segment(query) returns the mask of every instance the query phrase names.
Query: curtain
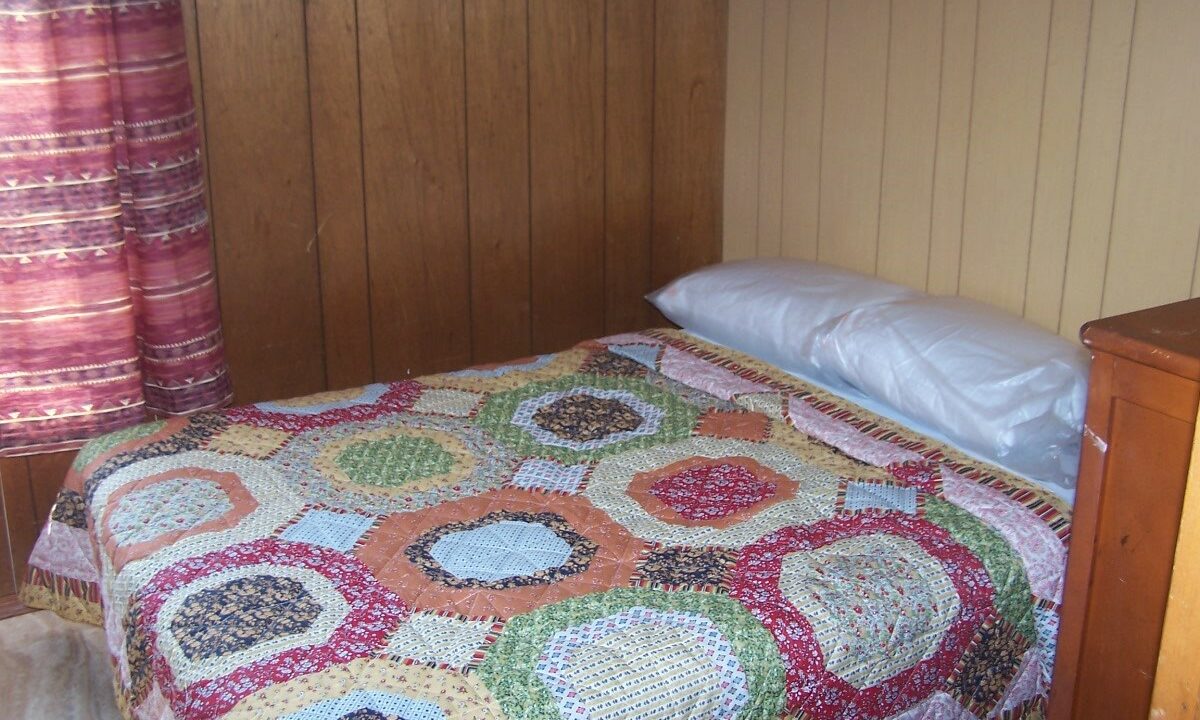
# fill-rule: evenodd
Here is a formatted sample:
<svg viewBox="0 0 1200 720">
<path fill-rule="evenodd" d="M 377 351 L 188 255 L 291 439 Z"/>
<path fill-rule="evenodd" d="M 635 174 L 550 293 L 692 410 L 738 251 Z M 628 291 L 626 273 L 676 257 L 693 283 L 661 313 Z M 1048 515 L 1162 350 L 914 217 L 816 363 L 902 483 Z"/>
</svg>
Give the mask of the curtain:
<svg viewBox="0 0 1200 720">
<path fill-rule="evenodd" d="M 232 395 L 224 355 L 198 137 L 179 2 L 167 0 L 0 0 L 0 456 L 70 449 L 93 436 L 140 422 L 149 415 L 174 415 L 226 405 Z"/>
</svg>

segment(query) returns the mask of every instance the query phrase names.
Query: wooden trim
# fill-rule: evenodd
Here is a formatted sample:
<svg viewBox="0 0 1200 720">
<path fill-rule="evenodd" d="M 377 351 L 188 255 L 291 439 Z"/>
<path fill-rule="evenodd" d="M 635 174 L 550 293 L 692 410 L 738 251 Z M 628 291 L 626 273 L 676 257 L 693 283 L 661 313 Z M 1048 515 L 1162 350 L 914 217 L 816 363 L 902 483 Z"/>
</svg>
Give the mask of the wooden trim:
<svg viewBox="0 0 1200 720">
<path fill-rule="evenodd" d="M 3 620 L 36 611 L 24 605 L 17 595 L 8 595 L 6 596 L 0 596 L 0 620 Z"/>
</svg>

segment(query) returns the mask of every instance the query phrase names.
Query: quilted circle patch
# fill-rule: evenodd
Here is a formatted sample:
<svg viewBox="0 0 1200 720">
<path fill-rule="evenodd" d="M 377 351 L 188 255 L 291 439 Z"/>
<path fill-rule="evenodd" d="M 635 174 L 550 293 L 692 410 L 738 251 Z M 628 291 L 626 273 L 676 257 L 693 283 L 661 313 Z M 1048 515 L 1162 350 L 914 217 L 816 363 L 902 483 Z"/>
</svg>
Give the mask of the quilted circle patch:
<svg viewBox="0 0 1200 720">
<path fill-rule="evenodd" d="M 730 592 L 771 630 L 788 667 L 788 705 L 821 720 L 845 717 L 880 718 L 891 715 L 934 692 L 946 682 L 982 624 L 993 615 L 993 588 L 981 562 L 940 528 L 926 521 L 900 515 L 881 516 L 851 515 L 778 530 L 743 550 L 731 581 Z"/>
<path fill-rule="evenodd" d="M 571 375 L 549 381 L 532 383 L 514 390 L 497 393 L 490 398 L 479 412 L 475 422 L 518 453 L 551 457 L 565 463 L 594 459 L 633 448 L 652 446 L 687 436 L 695 424 L 698 410 L 674 396 L 632 378 Z"/>
<path fill-rule="evenodd" d="M 414 720 L 494 720 L 502 716 L 499 706 L 485 686 L 473 676 L 385 659 L 360 658 L 264 688 L 238 703 L 226 717 L 230 720 L 257 720 L 268 717 L 296 720 L 328 720 L 394 718 Z"/>
<path fill-rule="evenodd" d="M 353 558 L 319 546 L 263 538 L 178 563 L 157 574 L 138 597 L 128 617 L 147 647 L 156 648 L 152 671 L 177 716 L 212 716 L 226 711 L 241 698 L 268 685 L 367 655 L 385 644 L 388 636 L 409 612 L 405 604 L 376 581 L 362 564 Z"/>
<path fill-rule="evenodd" d="M 617 589 L 546 606 L 511 620 L 478 669 L 478 674 L 510 716 L 546 718 L 571 717 L 608 718 L 646 717 L 661 718 L 775 718 L 780 710 L 784 669 L 767 631 L 738 604 L 723 596 L 686 592 L 669 593 L 653 590 Z"/>
<path fill-rule="evenodd" d="M 331 391 L 285 400 L 260 403 L 231 409 L 225 415 L 233 422 L 275 428 L 295 432 L 342 423 L 368 420 L 381 415 L 402 412 L 411 407 L 421 391 L 421 385 L 413 380 L 388 384 L 372 384 L 363 387 Z"/>
<path fill-rule="evenodd" d="M 827 471 L 807 463 L 779 447 L 731 439 L 694 437 L 674 443 L 624 454 L 618 458 L 597 464 L 582 494 L 639 537 L 670 545 L 707 545 L 740 547 L 775 529 L 829 515 L 836 504 L 838 478 Z"/>
<path fill-rule="evenodd" d="M 584 499 L 571 496 L 557 497 L 551 512 L 546 509 L 543 496 L 513 487 L 411 513 L 388 516 L 358 553 L 376 576 L 415 608 L 449 610 L 464 616 L 506 618 L 547 602 L 625 584 L 632 575 L 643 545 Z"/>
<path fill-rule="evenodd" d="M 268 462 L 293 476 L 295 487 L 307 502 L 346 510 L 382 514 L 431 506 L 448 499 L 481 493 L 500 486 L 512 473 L 516 460 L 503 448 L 496 445 L 486 433 L 458 418 L 421 415 L 393 415 L 373 420 L 310 430 L 299 435 Z"/>
</svg>

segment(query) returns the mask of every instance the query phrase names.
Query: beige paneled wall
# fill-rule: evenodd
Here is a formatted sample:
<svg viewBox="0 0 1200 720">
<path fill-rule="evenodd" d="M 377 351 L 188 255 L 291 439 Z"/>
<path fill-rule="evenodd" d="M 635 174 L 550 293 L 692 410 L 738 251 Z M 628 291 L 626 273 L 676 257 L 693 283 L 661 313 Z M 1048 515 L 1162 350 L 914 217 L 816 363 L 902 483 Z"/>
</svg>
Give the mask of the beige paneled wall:
<svg viewBox="0 0 1200 720">
<path fill-rule="evenodd" d="M 1200 4 L 1194 0 L 731 0 L 727 70 L 724 258 L 788 255 L 834 263 L 938 293 L 958 294 L 984 300 L 1071 337 L 1087 319 L 1200 295 Z"/>
</svg>

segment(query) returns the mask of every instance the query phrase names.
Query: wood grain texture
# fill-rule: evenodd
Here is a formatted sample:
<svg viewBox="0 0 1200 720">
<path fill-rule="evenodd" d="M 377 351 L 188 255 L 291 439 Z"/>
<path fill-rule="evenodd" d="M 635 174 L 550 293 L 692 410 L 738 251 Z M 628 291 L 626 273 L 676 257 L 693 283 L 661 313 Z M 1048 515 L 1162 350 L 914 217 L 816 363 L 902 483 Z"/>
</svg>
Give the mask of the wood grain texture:
<svg viewBox="0 0 1200 720">
<path fill-rule="evenodd" d="M 758 253 L 757 236 L 758 229 L 760 141 L 762 101 L 763 49 L 763 24 L 765 0 L 745 0 L 732 3 L 729 9 L 728 34 L 729 39 L 726 66 L 728 80 L 725 123 L 726 135 L 724 166 L 723 221 L 723 257 L 728 260 L 756 257 Z"/>
<path fill-rule="evenodd" d="M 818 260 L 871 274 L 875 273 L 884 131 L 890 3 L 885 0 L 840 0 L 829 4 L 821 173 L 820 222 L 818 236 Z"/>
<path fill-rule="evenodd" d="M 420 0 L 362 0 L 358 5 L 365 184 L 374 363 L 377 377 L 395 379 L 465 366 L 471 359 L 470 307 L 466 194 L 465 118 L 462 5 L 455 3 L 437 3 Z"/>
<path fill-rule="evenodd" d="M 198 0 L 201 69 L 206 97 L 205 107 L 213 224 L 227 357 L 238 403 L 312 393 L 325 388 L 318 255 L 316 247 L 308 86 L 305 74 L 295 70 L 306 63 L 304 11 L 301 5 L 283 0 L 265 0 L 246 13 L 240 5 L 219 0 Z"/>
<path fill-rule="evenodd" d="M 821 149 L 824 107 L 826 31 L 829 0 L 792 0 L 788 20 L 787 93 L 784 134 L 784 161 L 782 185 L 784 198 L 782 237 L 781 243 L 783 256 L 816 260 L 820 205 Z M 736 142 L 736 138 L 729 138 L 726 144 Z"/>
<path fill-rule="evenodd" d="M 982 0 L 980 4 L 964 213 L 959 294 L 988 302 L 1016 314 L 1022 313 L 1028 264 L 1028 246 L 1033 210 L 1050 6 L 1043 0 Z"/>
<path fill-rule="evenodd" d="M 358 31 L 354 4 L 339 0 L 312 0 L 305 2 L 311 115 L 317 249 L 319 256 L 326 385 L 332 389 L 365 384 L 373 381 L 372 350 L 364 201 L 362 143 L 357 49 Z"/>
<path fill-rule="evenodd" d="M 606 4 L 605 207 L 605 267 L 614 270 L 605 274 L 605 333 L 611 334 L 665 323 L 643 297 L 652 290 L 651 277 L 653 162 L 654 57 L 655 34 L 654 5 L 640 0 L 608 0 Z"/>
<path fill-rule="evenodd" d="M 472 362 L 496 362 L 530 353 L 530 242 L 528 14 L 525 0 L 467 0 L 465 6 L 465 57 L 472 350 Z"/>
<path fill-rule="evenodd" d="M 789 0 L 766 0 L 763 21 L 763 47 L 761 109 L 759 116 L 760 127 L 757 250 L 758 256 L 776 256 L 781 254 L 783 197 L 782 192 L 787 87 L 789 6 Z"/>
<path fill-rule="evenodd" d="M 1200 220 L 1200 204 L 1195 197 L 1200 178 L 1200 73 L 1180 69 L 1200 67 L 1200 2 L 1151 2 L 1138 4 L 1132 45 L 1116 194 L 1114 201 L 1109 256 L 1101 308 L 1102 314 L 1121 313 L 1190 296 Z M 1153 238 L 1154 252 L 1146 252 L 1146 238 Z"/>
<path fill-rule="evenodd" d="M 69 451 L 47 454 L 29 456 L 29 476 L 34 505 L 34 512 L 40 526 L 48 516 L 58 495 L 68 470 L 76 455 L 75 451 Z"/>
<path fill-rule="evenodd" d="M 656 7 L 656 76 L 654 122 L 654 242 L 652 258 L 652 280 L 656 287 L 685 272 L 719 260 L 722 246 L 722 163 L 726 41 L 728 6 L 726 0 L 658 0 Z"/>
<path fill-rule="evenodd" d="M 14 561 L 7 518 L 8 514 L 8 501 L 6 497 L 4 479 L 9 461 L 0 461 L 0 598 L 16 593 L 19 586 L 17 578 L 14 573 Z M 25 462 L 25 458 L 17 458 L 15 462 Z"/>
<path fill-rule="evenodd" d="M 1063 285 L 1078 148 L 1078 142 L 1088 31 L 1092 0 L 1058 0 L 1053 4 L 1046 64 L 1046 76 L 1043 94 L 1036 183 L 1023 313 L 1025 318 L 1052 331 L 1057 331 L 1062 302 Z"/>
<path fill-rule="evenodd" d="M 936 141 L 942 37 L 943 2 L 926 0 L 893 0 L 887 86 L 885 136 L 884 140 L 876 271 L 879 277 L 924 288 L 927 280 L 934 164 Z"/>
<path fill-rule="evenodd" d="M 603 333 L 605 297 L 604 290 L 604 32 L 605 10 L 603 0 L 564 3 L 553 0 L 530 0 L 530 152 L 532 224 L 532 346 L 535 352 L 558 351 L 580 340 Z"/>
</svg>

